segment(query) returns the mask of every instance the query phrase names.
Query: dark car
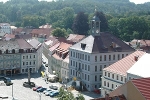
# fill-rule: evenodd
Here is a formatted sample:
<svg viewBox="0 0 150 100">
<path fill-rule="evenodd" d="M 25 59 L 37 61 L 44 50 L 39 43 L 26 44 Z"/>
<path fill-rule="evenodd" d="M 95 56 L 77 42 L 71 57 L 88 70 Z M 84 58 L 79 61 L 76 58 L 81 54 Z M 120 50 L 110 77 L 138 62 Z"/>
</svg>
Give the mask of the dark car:
<svg viewBox="0 0 150 100">
<path fill-rule="evenodd" d="M 48 88 L 40 88 L 35 91 L 39 92 L 42 92 Z"/>
<path fill-rule="evenodd" d="M 51 98 L 52 97 L 56 96 L 60 93 L 58 91 L 53 91 L 55 92 L 52 92 L 49 94 Z"/>
<path fill-rule="evenodd" d="M 35 91 L 40 88 L 42 88 L 42 86 L 35 86 L 37 87 L 33 87 L 33 91 Z"/>
<path fill-rule="evenodd" d="M 51 85 L 51 86 L 48 87 L 52 89 L 54 90 L 58 90 L 58 87 L 56 86 Z"/>
</svg>

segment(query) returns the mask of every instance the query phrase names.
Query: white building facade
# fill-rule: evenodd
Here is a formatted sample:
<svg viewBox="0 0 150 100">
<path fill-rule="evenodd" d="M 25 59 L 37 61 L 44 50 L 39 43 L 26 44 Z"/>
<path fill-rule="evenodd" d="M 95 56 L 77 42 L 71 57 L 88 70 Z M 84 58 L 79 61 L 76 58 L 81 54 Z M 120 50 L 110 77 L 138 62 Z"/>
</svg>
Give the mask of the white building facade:
<svg viewBox="0 0 150 100">
<path fill-rule="evenodd" d="M 34 73 L 38 71 L 41 66 L 42 62 L 42 47 L 40 43 L 38 42 L 35 43 L 35 41 L 31 43 L 28 43 L 26 40 L 22 39 L 15 39 L 17 40 L 1 41 L 0 46 L 1 46 L 0 53 L 0 75 L 8 75 L 19 74 L 28 73 L 28 69 L 30 68 L 32 73 Z M 32 46 L 32 43 L 39 44 L 35 46 Z"/>
<path fill-rule="evenodd" d="M 6 23 L 0 23 L 0 33 L 6 33 L 11 34 L 12 32 L 10 24 Z"/>
<path fill-rule="evenodd" d="M 101 92 L 101 96 L 104 97 L 105 95 L 106 94 L 107 94 L 114 90 L 118 87 L 125 83 L 129 80 L 127 75 L 127 71 L 131 68 L 133 68 L 131 67 L 139 61 L 135 60 L 135 57 L 138 56 L 139 56 L 139 58 L 143 56 L 146 53 L 142 51 L 136 51 L 126 57 L 109 66 L 108 67 L 103 69 L 102 83 Z"/>
<path fill-rule="evenodd" d="M 123 58 L 134 51 L 134 49 L 130 47 L 122 41 L 111 34 L 107 32 L 100 32 L 100 21 L 98 17 L 94 16 L 92 20 L 91 21 L 91 29 L 92 35 L 89 36 L 85 38 L 79 42 L 74 45 L 70 47 L 69 52 L 70 57 L 69 58 L 69 77 L 71 81 L 74 77 L 75 77 L 81 81 L 83 85 L 88 91 L 92 91 L 101 87 L 101 82 L 102 72 L 103 68 L 104 68 Z"/>
</svg>

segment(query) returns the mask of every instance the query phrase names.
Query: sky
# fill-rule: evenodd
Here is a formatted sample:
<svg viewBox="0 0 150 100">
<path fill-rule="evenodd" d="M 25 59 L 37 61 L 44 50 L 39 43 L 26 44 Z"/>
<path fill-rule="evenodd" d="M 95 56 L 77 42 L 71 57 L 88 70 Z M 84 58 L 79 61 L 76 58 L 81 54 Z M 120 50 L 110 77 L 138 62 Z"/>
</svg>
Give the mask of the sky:
<svg viewBox="0 0 150 100">
<path fill-rule="evenodd" d="M 150 2 L 150 0 L 130 0 L 130 2 L 134 2 L 135 4 L 139 4 L 147 2 Z M 38 0 L 41 1 L 53 1 L 51 0 Z M 2 1 L 5 2 L 9 0 L 0 0 L 0 2 Z"/>
</svg>

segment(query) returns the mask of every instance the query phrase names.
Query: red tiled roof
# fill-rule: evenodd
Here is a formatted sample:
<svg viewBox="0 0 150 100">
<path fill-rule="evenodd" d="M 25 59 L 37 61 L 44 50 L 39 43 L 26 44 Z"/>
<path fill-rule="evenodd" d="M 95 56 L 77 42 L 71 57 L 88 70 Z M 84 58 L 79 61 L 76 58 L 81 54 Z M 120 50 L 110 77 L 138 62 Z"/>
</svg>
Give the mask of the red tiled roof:
<svg viewBox="0 0 150 100">
<path fill-rule="evenodd" d="M 86 36 L 84 35 L 72 34 L 71 33 L 67 39 L 68 40 L 69 40 L 73 42 L 78 42 Z"/>
<path fill-rule="evenodd" d="M 52 30 L 53 29 L 42 28 L 40 29 L 33 29 L 31 32 L 31 34 L 36 34 L 40 35 L 40 34 L 44 35 L 45 34 L 49 37 Z"/>
<path fill-rule="evenodd" d="M 139 51 L 135 51 L 135 52 L 131 54 L 120 60 L 106 68 L 102 69 L 106 71 L 108 71 L 114 73 L 120 74 L 126 76 L 127 73 L 126 72 L 134 65 L 136 61 L 134 59 L 135 56 L 139 56 L 137 57 L 139 58 L 147 52 Z"/>
<path fill-rule="evenodd" d="M 56 49 L 60 44 L 61 43 L 58 43 L 49 48 L 50 51 L 52 51 Z"/>
<path fill-rule="evenodd" d="M 60 46 L 58 48 L 65 50 L 69 50 L 67 49 L 73 44 L 69 44 L 67 43 L 61 42 Z"/>
<path fill-rule="evenodd" d="M 8 38 L 15 38 L 15 35 L 13 34 L 5 34 L 5 36 L 3 37 Z"/>
<path fill-rule="evenodd" d="M 18 28 L 16 29 L 11 33 L 16 34 L 17 34 L 22 32 L 23 28 Z"/>
<path fill-rule="evenodd" d="M 28 42 L 23 39 L 17 39 L 19 46 L 21 49 L 29 48 L 33 48 Z"/>
<path fill-rule="evenodd" d="M 118 95 L 114 96 L 106 98 L 104 97 L 105 98 L 101 98 L 89 99 L 92 100 L 127 100 L 124 95 Z"/>
<path fill-rule="evenodd" d="M 145 100 L 150 100 L 150 87 L 149 82 L 150 84 L 150 78 L 141 78 L 139 79 L 135 79 L 131 80 L 132 82 L 135 86 L 141 93 L 145 98 Z"/>
</svg>

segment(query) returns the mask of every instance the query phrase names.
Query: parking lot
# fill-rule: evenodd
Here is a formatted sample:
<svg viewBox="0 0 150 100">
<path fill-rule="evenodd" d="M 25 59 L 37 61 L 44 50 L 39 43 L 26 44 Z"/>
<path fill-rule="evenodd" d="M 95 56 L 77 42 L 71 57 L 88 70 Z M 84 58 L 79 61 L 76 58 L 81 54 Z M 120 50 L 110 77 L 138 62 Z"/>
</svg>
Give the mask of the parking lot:
<svg viewBox="0 0 150 100">
<path fill-rule="evenodd" d="M 22 75 L 9 77 L 12 79 L 13 85 L 13 94 L 14 98 L 16 98 L 18 100 L 57 100 L 57 98 L 52 98 L 49 96 L 45 96 L 42 92 L 41 95 L 37 92 L 32 90 L 32 88 L 26 88 L 22 86 L 23 82 L 27 82 L 28 81 L 27 77 L 27 73 L 26 75 Z M 49 88 L 50 85 L 58 85 L 56 86 L 60 87 L 60 84 L 58 83 L 49 83 L 47 84 L 44 79 L 37 74 L 32 74 L 31 77 L 32 77 L 31 80 L 33 82 L 35 82 L 35 84 L 43 87 Z M 12 85 L 10 86 L 0 86 L 0 94 L 2 97 L 2 95 L 10 97 L 12 97 Z"/>
</svg>

